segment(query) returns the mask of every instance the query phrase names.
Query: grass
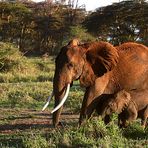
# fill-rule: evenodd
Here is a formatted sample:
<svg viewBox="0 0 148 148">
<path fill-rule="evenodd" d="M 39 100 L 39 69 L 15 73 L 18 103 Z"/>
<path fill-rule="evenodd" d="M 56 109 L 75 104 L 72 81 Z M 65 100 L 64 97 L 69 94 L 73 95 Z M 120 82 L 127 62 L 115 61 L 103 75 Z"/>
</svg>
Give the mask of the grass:
<svg viewBox="0 0 148 148">
<path fill-rule="evenodd" d="M 78 128 L 77 123 L 72 121 L 71 123 L 62 128 L 55 129 L 51 128 L 48 130 L 40 126 L 37 128 L 32 127 L 26 130 L 18 130 L 17 133 L 11 134 L 0 134 L 0 147 L 15 147 L 36 148 L 61 147 L 104 147 L 122 147 L 120 148 L 129 147 L 147 147 L 148 143 L 148 130 L 143 130 L 140 126 L 138 122 L 134 124 L 126 129 L 119 129 L 115 121 L 118 120 L 114 117 L 113 121 L 108 125 L 106 126 L 101 120 L 94 118 L 86 123 L 86 124 Z M 16 120 L 20 118 L 21 120 L 20 110 L 34 109 L 36 113 L 40 111 L 52 87 L 52 82 L 40 82 L 36 83 L 32 82 L 33 83 L 3 84 L 3 88 L 6 89 L 3 93 L 6 98 L 11 97 L 8 99 L 15 99 L 16 101 L 15 103 L 9 100 L 4 103 L 4 98 L 0 105 L 3 110 L 5 119 L 0 122 L 0 124 L 5 125 Z M 69 98 L 64 108 L 70 108 L 71 113 L 78 113 L 80 108 L 81 102 L 81 97 L 83 93 L 78 86 L 78 88 L 73 88 Z M 29 113 L 26 115 L 22 116 L 26 121 L 32 120 L 36 120 L 33 114 Z M 53 100 L 50 106 L 47 111 L 51 109 L 53 105 Z M 25 95 L 26 93 L 29 97 L 28 101 Z M 21 99 L 21 98 L 24 98 L 23 103 Z M 13 109 L 11 104 L 14 103 Z M 20 98 L 21 95 L 25 97 Z M 11 87 L 14 85 L 16 87 Z M 6 95 L 5 91 L 7 91 Z"/>
<path fill-rule="evenodd" d="M 25 62 L 19 71 L 16 67 L 10 70 L 6 71 L 1 71 L 0 76 L 0 119 L 0 147 L 5 148 L 29 148 L 70 147 L 77 147 L 98 148 L 96 147 L 109 148 L 111 147 L 116 148 L 122 148 L 126 147 L 133 148 L 131 147 L 137 148 L 141 147 L 144 148 L 148 147 L 148 129 L 143 130 L 140 126 L 139 121 L 135 122 L 126 129 L 119 129 L 116 123 L 117 121 L 117 116 L 113 116 L 113 121 L 109 125 L 105 125 L 101 120 L 97 118 L 93 118 L 78 129 L 78 120 L 74 120 L 73 118 L 65 120 L 67 124 L 63 127 L 59 128 L 52 128 L 51 124 L 49 124 L 50 116 L 49 112 L 53 107 L 53 98 L 51 101 L 50 105 L 44 113 L 40 112 L 47 98 L 52 90 L 52 82 L 54 71 L 54 58 L 50 57 L 45 60 L 41 58 L 26 58 Z M 68 109 L 67 113 L 68 113 L 72 116 L 71 114 L 78 114 L 80 110 L 84 93 L 78 82 L 74 82 L 74 84 L 71 89 L 69 97 L 64 106 L 64 109 Z M 4 133 L 2 129 L 8 129 Z"/>
<path fill-rule="evenodd" d="M 34 58 L 26 59 L 24 60 L 22 65 L 23 65 L 20 69 L 16 69 L 14 68 L 13 70 L 1 72 L 0 75 L 0 82 L 3 83 L 10 83 L 27 82 L 39 82 L 52 81 L 54 73 L 54 64 L 51 64 L 51 62 L 53 59 L 51 56 L 48 60 L 44 60 L 40 58 Z"/>
<path fill-rule="evenodd" d="M 42 148 L 55 147 L 86 147 L 90 148 L 95 147 L 122 147 L 120 148 L 129 147 L 144 147 L 146 148 L 148 143 L 147 138 L 148 131 L 145 131 L 138 128 L 135 130 L 141 130 L 141 132 L 142 137 L 136 139 L 132 137 L 127 137 L 122 133 L 126 132 L 126 134 L 130 134 L 131 131 L 129 129 L 133 127 L 129 127 L 127 130 L 123 129 L 119 129 L 117 125 L 113 122 L 106 126 L 101 120 L 93 119 L 95 120 L 89 121 L 83 126 L 82 125 L 79 129 L 77 126 L 66 126 L 63 128 L 58 129 L 54 129 L 50 131 L 45 131 L 47 132 L 36 130 L 30 129 L 30 132 L 26 133 L 19 133 L 16 135 L 1 135 L 0 137 L 1 141 L 2 141 L 0 145 L 3 146 L 7 147 L 12 146 L 17 147 L 19 143 L 19 147 L 33 148 L 44 147 Z"/>
<path fill-rule="evenodd" d="M 46 101 L 52 90 L 52 82 L 46 81 L 48 82 L 32 82 L 28 83 L 24 82 L 20 83 L 6 83 L 0 84 L 0 107 L 3 108 L 7 107 L 10 108 L 19 108 L 36 109 L 41 108 Z M 78 112 L 81 106 L 83 92 L 82 92 L 78 86 L 78 88 L 74 88 L 77 86 L 74 86 L 74 87 L 71 91 L 68 99 L 65 105 L 65 109 L 67 107 L 71 109 L 71 111 L 73 111 Z M 53 100 L 52 98 L 50 105 L 53 106 Z"/>
</svg>

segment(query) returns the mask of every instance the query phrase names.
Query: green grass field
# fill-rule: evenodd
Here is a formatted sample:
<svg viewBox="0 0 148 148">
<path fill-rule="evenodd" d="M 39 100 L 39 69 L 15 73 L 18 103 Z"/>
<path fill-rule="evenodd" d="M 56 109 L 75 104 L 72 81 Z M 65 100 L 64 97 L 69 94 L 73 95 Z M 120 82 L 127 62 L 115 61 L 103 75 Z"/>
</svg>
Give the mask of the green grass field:
<svg viewBox="0 0 148 148">
<path fill-rule="evenodd" d="M 94 147 L 109 148 L 111 147 L 116 148 L 126 148 L 130 147 L 139 148 L 148 147 L 148 129 L 143 130 L 140 126 L 139 119 L 131 125 L 125 129 L 119 129 L 117 125 L 117 116 L 115 115 L 111 118 L 113 119 L 111 123 L 106 126 L 99 118 L 95 117 L 90 120 L 78 129 L 78 116 L 80 109 L 84 92 L 79 86 L 79 82 L 75 82 L 71 90 L 67 101 L 64 107 L 63 113 L 61 119 L 65 127 L 58 128 L 56 129 L 52 127 L 51 117 L 50 112 L 53 107 L 53 99 L 48 108 L 45 112 L 40 112 L 47 98 L 50 94 L 52 90 L 52 82 L 54 71 L 54 58 L 50 57 L 48 59 L 36 58 L 25 58 L 25 67 L 18 67 L 21 69 L 16 68 L 6 71 L 0 73 L 0 130 L 0 148 L 38 148 L 61 147 L 81 147 L 90 148 Z"/>
</svg>

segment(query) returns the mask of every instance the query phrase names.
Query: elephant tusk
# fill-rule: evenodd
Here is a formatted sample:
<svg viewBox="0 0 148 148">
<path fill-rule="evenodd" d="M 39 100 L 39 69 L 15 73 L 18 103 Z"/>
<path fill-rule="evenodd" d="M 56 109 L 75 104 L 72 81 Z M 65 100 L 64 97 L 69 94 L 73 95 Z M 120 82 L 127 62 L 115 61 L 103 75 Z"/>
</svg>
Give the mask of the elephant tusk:
<svg viewBox="0 0 148 148">
<path fill-rule="evenodd" d="M 58 105 L 59 106 L 57 106 L 50 112 L 53 113 L 59 109 L 64 103 L 66 100 L 67 99 L 70 88 L 70 84 L 68 84 L 67 87 L 65 95 L 61 101 Z"/>
<path fill-rule="evenodd" d="M 52 90 L 51 96 L 49 96 L 47 102 L 44 106 L 42 110 L 43 111 L 46 109 L 49 104 L 50 101 L 54 94 Z"/>
</svg>

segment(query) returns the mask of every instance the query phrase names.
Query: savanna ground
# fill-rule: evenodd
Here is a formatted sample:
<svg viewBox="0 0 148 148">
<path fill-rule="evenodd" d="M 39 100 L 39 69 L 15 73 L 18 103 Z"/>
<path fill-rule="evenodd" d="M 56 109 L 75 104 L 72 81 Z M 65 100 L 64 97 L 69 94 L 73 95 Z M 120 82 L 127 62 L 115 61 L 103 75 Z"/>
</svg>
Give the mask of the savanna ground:
<svg viewBox="0 0 148 148">
<path fill-rule="evenodd" d="M 0 52 L 0 55 L 5 59 L 3 60 L 0 59 L 1 70 L 0 77 L 0 147 L 4 148 L 15 147 L 22 148 L 38 148 L 61 147 L 105 147 L 122 147 L 120 148 L 130 147 L 139 148 L 144 147 L 148 147 L 148 129 L 143 130 L 140 126 L 138 120 L 131 125 L 125 129 L 119 129 L 117 125 L 117 116 L 115 115 L 111 118 L 113 119 L 110 124 L 106 125 L 99 119 L 95 117 L 90 120 L 85 124 L 78 128 L 78 121 L 81 104 L 83 96 L 83 89 L 79 87 L 79 82 L 75 82 L 71 89 L 69 97 L 64 106 L 64 109 L 61 118 L 64 126 L 55 129 L 52 125 L 51 116 L 50 112 L 53 107 L 53 99 L 48 107 L 43 113 L 41 110 L 52 90 L 52 82 L 54 71 L 54 57 L 42 58 L 34 58 L 36 57 L 28 58 L 22 57 L 18 52 L 12 52 L 16 54 L 12 56 L 12 53 L 6 56 L 2 56 L 7 52 Z"/>
</svg>

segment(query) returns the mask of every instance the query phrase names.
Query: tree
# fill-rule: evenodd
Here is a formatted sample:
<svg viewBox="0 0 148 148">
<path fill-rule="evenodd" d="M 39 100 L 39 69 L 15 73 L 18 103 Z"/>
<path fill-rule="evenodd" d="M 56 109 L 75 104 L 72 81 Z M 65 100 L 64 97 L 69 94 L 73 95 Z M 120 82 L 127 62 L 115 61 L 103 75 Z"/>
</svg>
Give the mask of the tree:
<svg viewBox="0 0 148 148">
<path fill-rule="evenodd" d="M 93 13 L 87 17 L 83 24 L 88 30 L 90 32 L 100 39 L 109 41 L 116 45 L 124 42 L 131 41 L 136 41 L 141 42 L 145 44 L 148 44 L 148 36 L 147 38 L 148 30 L 148 4 L 147 2 L 143 2 L 141 3 L 133 1 L 123 1 L 121 2 L 112 4 L 112 5 L 104 7 L 102 7 L 98 9 Z"/>
<path fill-rule="evenodd" d="M 47 52 L 49 53 L 47 54 L 53 54 L 56 50 L 55 49 L 62 45 L 64 38 L 68 33 L 71 27 L 71 26 L 78 25 L 84 20 L 85 13 L 85 9 L 77 7 L 73 7 L 69 4 L 61 3 L 57 2 L 55 3 L 54 4 L 52 0 L 51 1 L 36 3 L 32 2 L 28 2 L 18 3 L 19 2 L 12 3 L 8 2 L 10 3 L 3 2 L 5 3 L 0 3 L 0 38 L 1 41 L 4 41 L 16 43 L 19 48 L 22 52 L 27 53 L 43 54 Z"/>
</svg>

